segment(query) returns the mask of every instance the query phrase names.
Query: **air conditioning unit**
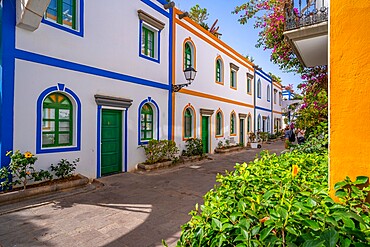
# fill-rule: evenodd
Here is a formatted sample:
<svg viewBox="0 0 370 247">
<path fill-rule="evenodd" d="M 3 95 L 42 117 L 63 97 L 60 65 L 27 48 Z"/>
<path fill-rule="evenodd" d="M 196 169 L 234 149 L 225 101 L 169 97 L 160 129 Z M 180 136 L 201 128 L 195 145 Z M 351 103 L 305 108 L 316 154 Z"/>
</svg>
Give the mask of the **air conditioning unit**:
<svg viewBox="0 0 370 247">
<path fill-rule="evenodd" d="M 16 0 L 16 8 L 17 26 L 24 29 L 31 31 L 35 31 L 39 26 L 45 12 L 50 2 L 50 0 Z"/>
</svg>

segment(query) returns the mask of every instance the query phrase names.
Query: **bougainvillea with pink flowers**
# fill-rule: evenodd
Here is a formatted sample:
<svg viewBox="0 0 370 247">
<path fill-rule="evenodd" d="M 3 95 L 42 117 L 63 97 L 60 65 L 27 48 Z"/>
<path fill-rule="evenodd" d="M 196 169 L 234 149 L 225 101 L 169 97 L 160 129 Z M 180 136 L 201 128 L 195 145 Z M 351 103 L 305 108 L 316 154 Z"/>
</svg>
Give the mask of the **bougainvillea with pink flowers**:
<svg viewBox="0 0 370 247">
<path fill-rule="evenodd" d="M 283 35 L 285 26 L 285 11 L 290 2 L 289 0 L 248 0 L 245 4 L 235 7 L 234 13 L 239 15 L 239 23 L 246 24 L 247 22 L 254 21 L 254 28 L 261 29 L 257 42 L 256 47 L 271 50 L 271 61 L 279 66 L 283 70 L 300 74 L 303 81 L 298 88 L 301 90 L 304 97 L 304 103 L 298 115 L 296 124 L 300 127 L 309 128 L 314 127 L 319 121 L 327 121 L 328 114 L 327 111 L 327 97 L 328 81 L 327 66 L 319 66 L 311 68 L 303 67 L 292 48 Z M 293 9 L 296 15 L 298 15 L 298 9 Z"/>
</svg>

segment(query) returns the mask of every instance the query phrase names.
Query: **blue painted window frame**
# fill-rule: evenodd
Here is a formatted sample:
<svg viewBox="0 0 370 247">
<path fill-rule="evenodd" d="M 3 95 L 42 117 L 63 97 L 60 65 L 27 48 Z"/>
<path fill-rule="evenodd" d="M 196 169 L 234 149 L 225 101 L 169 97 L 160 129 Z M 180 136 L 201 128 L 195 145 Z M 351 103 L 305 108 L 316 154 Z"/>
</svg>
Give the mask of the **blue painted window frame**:
<svg viewBox="0 0 370 247">
<path fill-rule="evenodd" d="M 270 102 L 271 98 L 271 90 L 270 92 L 271 88 L 270 90 L 270 85 L 267 85 L 267 101 Z"/>
<path fill-rule="evenodd" d="M 158 63 L 160 63 L 160 42 L 161 30 L 157 30 L 148 25 L 145 25 L 142 19 L 139 22 L 139 57 Z M 142 37 L 143 27 L 147 28 L 148 29 L 153 32 L 154 32 L 154 43 L 155 41 L 154 48 L 154 54 L 156 54 L 158 55 L 153 58 L 142 53 L 141 44 L 142 46 Z"/>
<path fill-rule="evenodd" d="M 155 100 L 154 100 L 150 97 L 146 98 L 148 99 L 143 100 L 140 104 L 138 108 L 138 120 L 137 124 L 138 128 L 138 145 L 143 145 L 148 144 L 149 141 L 147 140 L 142 140 L 141 137 L 141 110 L 143 106 L 147 103 L 148 103 L 152 106 L 153 110 L 153 117 L 156 117 L 156 123 L 155 121 L 156 126 L 153 126 L 153 130 L 155 129 L 157 133 L 156 132 L 156 137 L 153 132 L 153 139 L 159 140 L 159 136 L 160 116 L 160 109 L 158 105 Z"/>
<path fill-rule="evenodd" d="M 37 100 L 37 118 L 36 125 L 37 123 L 36 130 L 36 154 L 47 153 L 57 153 L 62 152 L 81 151 L 81 102 L 76 93 L 75 93 L 70 89 L 66 87 L 63 83 L 58 83 L 57 86 L 50 87 L 44 90 L 39 96 Z M 43 103 L 46 97 L 50 94 L 56 92 L 58 92 L 69 96 L 71 100 L 75 102 L 74 111 L 76 116 L 75 118 L 75 122 L 72 127 L 77 129 L 73 132 L 75 133 L 73 137 L 75 141 L 72 143 L 76 143 L 72 146 L 58 147 L 42 147 L 42 117 Z"/>
<path fill-rule="evenodd" d="M 257 84 L 257 97 L 261 99 L 261 81 L 262 80 L 258 79 Z"/>
<path fill-rule="evenodd" d="M 77 6 L 77 16 L 76 20 L 77 24 L 77 30 L 67 27 L 57 23 L 44 18 L 42 19 L 42 23 L 46 24 L 53 27 L 70 33 L 78 36 L 83 37 L 84 35 L 84 0 L 76 0 Z"/>
<path fill-rule="evenodd" d="M 260 131 L 261 130 L 262 120 L 261 122 L 262 119 L 260 114 L 259 113 L 257 120 L 257 130 L 255 131 Z"/>
</svg>

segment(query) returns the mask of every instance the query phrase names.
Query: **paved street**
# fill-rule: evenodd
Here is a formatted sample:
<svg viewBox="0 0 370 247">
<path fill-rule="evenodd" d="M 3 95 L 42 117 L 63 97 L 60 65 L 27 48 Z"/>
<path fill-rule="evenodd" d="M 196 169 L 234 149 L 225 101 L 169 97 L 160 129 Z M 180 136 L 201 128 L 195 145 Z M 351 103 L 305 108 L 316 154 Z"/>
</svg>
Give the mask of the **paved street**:
<svg viewBox="0 0 370 247">
<path fill-rule="evenodd" d="M 236 162 L 241 163 L 252 160 L 261 149 L 251 149 L 241 152 L 211 156 L 212 160 L 202 161 L 149 172 L 124 173 L 98 179 L 105 185 L 92 190 L 81 191 L 77 193 L 72 191 L 57 194 L 43 199 L 33 199 L 26 202 L 11 205 L 11 209 L 27 206 L 26 208 L 12 212 L 6 212 L 10 208 L 5 206 L 0 207 L 0 242 L 3 247 L 18 246 L 61 246 L 65 247 L 80 246 L 94 246 L 119 247 L 126 246 L 135 247 L 162 246 L 161 242 L 164 238 L 170 246 L 175 246 L 181 230 L 180 226 L 190 220 L 189 211 L 193 209 L 196 203 L 203 204 L 202 196 L 209 190 L 214 187 L 216 174 L 232 169 Z M 272 152 L 280 153 L 283 149 L 285 144 L 281 141 L 270 144 L 264 144 L 262 149 L 268 149 Z"/>
</svg>

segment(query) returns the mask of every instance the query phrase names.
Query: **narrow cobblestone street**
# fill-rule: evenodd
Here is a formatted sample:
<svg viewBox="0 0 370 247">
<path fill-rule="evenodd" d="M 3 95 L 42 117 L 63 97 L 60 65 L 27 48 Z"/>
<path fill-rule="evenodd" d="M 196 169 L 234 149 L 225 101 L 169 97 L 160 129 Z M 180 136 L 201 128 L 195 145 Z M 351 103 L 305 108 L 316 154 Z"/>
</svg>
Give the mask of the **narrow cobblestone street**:
<svg viewBox="0 0 370 247">
<path fill-rule="evenodd" d="M 164 238 L 170 246 L 175 246 L 181 231 L 180 226 L 190 220 L 189 211 L 193 209 L 196 203 L 203 204 L 202 196 L 215 185 L 215 177 L 217 173 L 222 173 L 226 170 L 232 170 L 236 162 L 241 163 L 251 161 L 261 149 L 249 149 L 241 152 L 218 155 L 211 155 L 212 160 L 202 161 L 149 172 L 125 173 L 102 178 L 98 180 L 105 185 L 83 193 L 72 193 L 57 197 L 51 197 L 42 201 L 35 199 L 27 201 L 28 208 L 13 212 L 4 212 L 10 207 L 0 206 L 0 244 L 5 247 L 18 246 L 66 246 L 70 247 L 75 246 L 104 246 L 108 247 L 119 246 L 141 247 L 154 246 L 162 246 L 161 242 Z M 268 149 L 272 153 L 280 153 L 284 148 L 284 144 L 281 140 L 270 144 L 264 144 L 262 149 Z M 20 208 L 20 203 L 11 204 L 12 209 Z"/>
</svg>

